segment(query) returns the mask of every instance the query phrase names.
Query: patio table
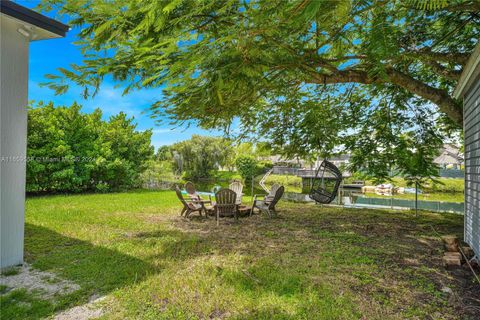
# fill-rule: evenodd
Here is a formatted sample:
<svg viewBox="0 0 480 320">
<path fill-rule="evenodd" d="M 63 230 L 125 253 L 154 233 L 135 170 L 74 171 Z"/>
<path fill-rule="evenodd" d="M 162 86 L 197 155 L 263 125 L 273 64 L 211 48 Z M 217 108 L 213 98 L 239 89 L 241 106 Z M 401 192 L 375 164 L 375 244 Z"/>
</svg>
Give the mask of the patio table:
<svg viewBox="0 0 480 320">
<path fill-rule="evenodd" d="M 238 205 L 237 210 L 239 214 L 239 216 L 245 216 L 249 215 L 251 210 L 252 210 L 251 206 L 243 205 Z"/>
</svg>

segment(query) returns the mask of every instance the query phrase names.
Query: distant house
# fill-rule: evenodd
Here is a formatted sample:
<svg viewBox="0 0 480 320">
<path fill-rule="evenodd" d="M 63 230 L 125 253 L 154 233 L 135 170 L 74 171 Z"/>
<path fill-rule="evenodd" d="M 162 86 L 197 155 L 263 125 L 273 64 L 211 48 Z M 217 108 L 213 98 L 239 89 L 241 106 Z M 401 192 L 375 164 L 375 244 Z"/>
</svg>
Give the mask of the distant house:
<svg viewBox="0 0 480 320">
<path fill-rule="evenodd" d="M 465 66 L 457 86 L 454 92 L 454 96 L 458 99 L 463 98 L 464 123 L 465 165 L 465 206 L 464 239 L 473 249 L 478 261 L 480 258 L 480 44 L 479 42 Z"/>
<path fill-rule="evenodd" d="M 284 156 L 278 155 L 270 155 L 272 156 L 264 157 L 259 158 L 264 161 L 269 161 L 273 163 L 271 164 L 278 165 L 282 165 L 292 167 L 304 167 L 307 163 L 303 160 L 298 158 L 292 159 L 285 158 Z"/>
<path fill-rule="evenodd" d="M 341 167 L 349 164 L 351 156 L 350 154 L 343 154 L 327 159 L 331 162 L 336 166 L 339 167 Z"/>
<path fill-rule="evenodd" d="M 453 144 L 444 144 L 443 148 L 441 149 L 438 157 L 434 159 L 434 163 L 445 169 L 460 169 L 464 162 L 464 157 L 459 147 Z"/>
</svg>

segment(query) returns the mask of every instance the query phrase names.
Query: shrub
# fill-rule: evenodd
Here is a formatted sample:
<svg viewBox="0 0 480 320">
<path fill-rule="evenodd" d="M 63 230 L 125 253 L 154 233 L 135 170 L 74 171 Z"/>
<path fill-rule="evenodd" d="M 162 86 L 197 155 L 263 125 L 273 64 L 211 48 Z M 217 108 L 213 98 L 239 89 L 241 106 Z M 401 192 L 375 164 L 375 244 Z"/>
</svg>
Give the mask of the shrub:
<svg viewBox="0 0 480 320">
<path fill-rule="evenodd" d="M 242 156 L 238 156 L 235 162 L 235 164 L 237 168 L 237 170 L 240 174 L 246 181 L 251 179 L 257 172 L 257 167 L 258 163 L 256 159 L 253 157 L 249 155 L 244 155 Z"/>
<path fill-rule="evenodd" d="M 465 183 L 463 179 L 449 178 L 442 178 L 438 179 L 439 183 L 432 183 L 430 187 L 431 191 L 434 192 L 464 192 L 464 183 Z"/>
<path fill-rule="evenodd" d="M 261 174 L 264 173 L 272 168 L 273 168 L 273 164 L 271 161 L 267 161 L 263 160 L 264 161 L 259 161 L 257 165 L 257 174 Z"/>
<path fill-rule="evenodd" d="M 110 188 L 108 184 L 104 182 L 98 182 L 95 187 L 95 191 L 102 193 L 108 192 Z"/>
<path fill-rule="evenodd" d="M 173 165 L 172 161 L 167 160 L 161 161 L 156 160 L 152 160 L 148 162 L 147 168 L 141 175 L 141 182 L 143 187 L 149 189 L 169 189 L 175 184 L 181 184 L 180 178 L 176 176 L 173 171 Z"/>
<path fill-rule="evenodd" d="M 285 186 L 287 192 L 302 192 L 302 178 L 297 176 L 289 175 L 275 175 L 273 174 L 267 177 L 266 184 L 270 188 L 273 184 L 277 184 Z"/>
<path fill-rule="evenodd" d="M 151 137 L 151 129 L 143 132 L 136 131 L 136 125 L 133 118 L 129 118 L 123 113 L 110 117 L 108 121 L 102 120 L 102 112 L 98 109 L 91 114 L 81 113 L 81 106 L 75 103 L 69 107 L 64 106 L 56 107 L 52 103 L 46 104 L 40 103 L 35 107 L 29 107 L 28 114 L 28 132 L 27 155 L 30 159 L 27 163 L 27 192 L 71 192 L 116 190 L 137 187 L 140 183 L 139 175 L 145 170 L 147 161 L 153 157 L 153 148 L 150 143 Z"/>
<path fill-rule="evenodd" d="M 420 189 L 428 193 L 431 192 L 440 193 L 444 192 L 449 193 L 454 193 L 458 192 L 460 193 L 464 192 L 464 180 L 456 178 L 438 178 L 435 180 L 439 182 L 429 182 Z M 393 184 L 398 187 L 407 187 L 407 180 L 401 178 L 396 177 L 391 180 Z M 365 181 L 369 185 L 375 185 L 374 181 Z"/>
</svg>

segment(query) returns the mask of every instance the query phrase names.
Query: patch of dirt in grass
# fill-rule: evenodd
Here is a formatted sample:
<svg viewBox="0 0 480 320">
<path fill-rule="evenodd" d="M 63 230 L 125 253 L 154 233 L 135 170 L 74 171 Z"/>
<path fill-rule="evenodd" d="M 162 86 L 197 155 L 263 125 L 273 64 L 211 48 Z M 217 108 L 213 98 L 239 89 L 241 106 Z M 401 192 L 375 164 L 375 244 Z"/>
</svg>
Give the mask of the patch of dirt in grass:
<svg viewBox="0 0 480 320">
<path fill-rule="evenodd" d="M 168 298 L 161 298 L 156 295 L 152 295 L 152 299 L 153 303 L 159 307 L 159 309 L 163 311 L 167 309 L 167 307 L 170 302 Z"/>
<path fill-rule="evenodd" d="M 6 286 L 10 292 L 10 290 L 23 288 L 30 292 L 41 292 L 43 297 L 47 299 L 51 298 L 57 295 L 66 295 L 80 289 L 80 286 L 71 281 L 58 278 L 55 274 L 49 272 L 36 270 L 32 268 L 29 265 L 25 264 L 23 266 L 16 268 L 16 273 L 9 275 L 2 275 L 0 278 L 0 282 L 2 286 Z"/>
<path fill-rule="evenodd" d="M 82 320 L 95 319 L 100 317 L 104 315 L 104 310 L 101 305 L 101 302 L 107 297 L 101 297 L 92 300 L 86 304 L 79 306 L 74 307 L 70 309 L 64 311 L 54 316 L 53 320 Z"/>
<path fill-rule="evenodd" d="M 216 309 L 209 315 L 209 319 L 222 319 L 227 318 L 230 314 L 221 310 L 217 309 Z"/>
<path fill-rule="evenodd" d="M 149 213 L 148 214 L 144 213 L 140 213 L 136 216 L 143 218 L 142 219 L 149 223 L 159 223 L 170 222 L 172 219 L 181 218 L 179 215 L 181 207 L 177 209 L 179 210 L 173 209 L 165 209 L 158 213 L 153 214 Z M 198 218 L 198 214 L 192 214 L 191 218 Z"/>
</svg>

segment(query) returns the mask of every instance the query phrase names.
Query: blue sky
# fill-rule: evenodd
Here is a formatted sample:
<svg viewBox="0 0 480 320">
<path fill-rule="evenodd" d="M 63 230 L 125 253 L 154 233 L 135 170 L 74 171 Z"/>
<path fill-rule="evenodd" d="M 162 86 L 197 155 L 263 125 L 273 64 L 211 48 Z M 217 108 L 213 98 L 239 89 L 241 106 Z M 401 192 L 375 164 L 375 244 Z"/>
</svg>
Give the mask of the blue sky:
<svg viewBox="0 0 480 320">
<path fill-rule="evenodd" d="M 56 73 L 56 68 L 61 67 L 67 68 L 72 63 L 80 64 L 82 60 L 81 52 L 73 43 L 77 38 L 78 29 L 71 29 L 65 38 L 31 42 L 30 48 L 29 77 L 29 100 L 44 101 L 52 101 L 57 105 L 70 105 L 75 101 L 83 106 L 83 112 L 90 112 L 97 108 L 102 109 L 105 119 L 121 111 L 135 118 L 139 131 L 153 128 L 152 143 L 156 148 L 162 145 L 167 145 L 190 138 L 192 134 L 211 135 L 222 135 L 220 131 L 207 131 L 192 125 L 187 129 L 166 125 L 156 126 L 154 122 L 148 115 L 148 108 L 152 102 L 161 99 L 161 89 L 145 89 L 133 92 L 126 96 L 122 96 L 123 87 L 115 88 L 117 83 L 108 80 L 103 83 L 100 91 L 96 97 L 86 100 L 81 97 L 81 87 L 73 86 L 65 95 L 55 96 L 53 91 L 45 87 L 40 87 L 39 83 L 46 82 L 45 74 Z M 17 0 L 14 2 L 33 9 L 40 1 Z M 53 12 L 45 14 L 52 18 L 57 18 Z"/>
</svg>

